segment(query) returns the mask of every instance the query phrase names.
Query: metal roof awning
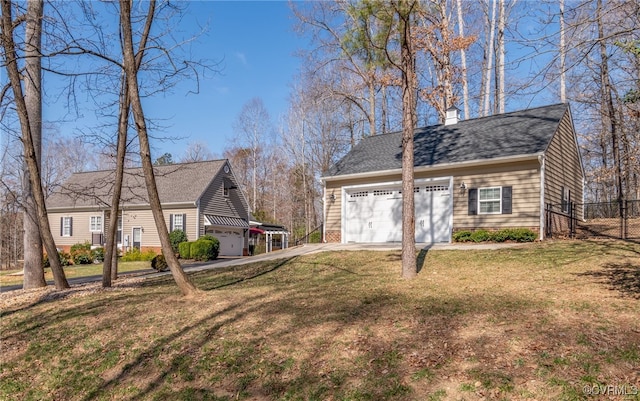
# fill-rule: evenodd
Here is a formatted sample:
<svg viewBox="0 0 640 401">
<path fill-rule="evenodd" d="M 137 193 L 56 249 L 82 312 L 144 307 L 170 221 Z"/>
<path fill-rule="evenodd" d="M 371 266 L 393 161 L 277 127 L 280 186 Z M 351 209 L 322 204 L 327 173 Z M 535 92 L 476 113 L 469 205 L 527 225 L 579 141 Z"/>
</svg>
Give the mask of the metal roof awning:
<svg viewBox="0 0 640 401">
<path fill-rule="evenodd" d="M 215 215 L 211 215 L 207 214 L 205 217 L 205 225 L 207 226 L 211 225 L 216 226 L 236 227 L 245 228 L 249 228 L 249 225 L 247 221 L 241 218 Z"/>
</svg>

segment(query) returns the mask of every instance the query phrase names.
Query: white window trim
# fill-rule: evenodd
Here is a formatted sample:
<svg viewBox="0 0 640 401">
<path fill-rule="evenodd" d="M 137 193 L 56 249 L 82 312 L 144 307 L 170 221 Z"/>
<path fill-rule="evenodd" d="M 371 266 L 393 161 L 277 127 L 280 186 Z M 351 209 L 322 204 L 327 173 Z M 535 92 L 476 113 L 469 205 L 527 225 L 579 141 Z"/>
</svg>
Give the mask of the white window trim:
<svg viewBox="0 0 640 401">
<path fill-rule="evenodd" d="M 172 224 L 173 230 L 182 230 L 184 233 L 185 231 L 183 215 L 184 214 L 173 214 L 173 220 Z M 181 220 L 181 223 L 179 228 L 176 223 L 176 218 L 179 216 Z"/>
<path fill-rule="evenodd" d="M 562 187 L 561 200 L 561 208 L 563 213 L 570 213 L 571 209 L 570 202 L 570 189 L 567 187 Z"/>
<path fill-rule="evenodd" d="M 71 216 L 65 216 L 67 217 L 63 217 L 62 224 L 62 237 L 71 237 L 71 230 L 72 226 L 71 221 Z"/>
<path fill-rule="evenodd" d="M 226 186 L 227 185 L 223 183 L 223 196 L 224 198 L 228 198 L 229 197 L 229 193 L 230 189 Z"/>
<path fill-rule="evenodd" d="M 101 215 L 91 215 L 89 221 L 89 226 L 90 224 L 89 231 L 92 232 L 102 232 L 103 224 Z M 93 227 L 98 225 L 97 222 L 99 219 L 99 227 Z M 96 223 L 93 222 L 95 221 Z"/>
<path fill-rule="evenodd" d="M 488 187 L 478 188 L 478 207 L 477 205 L 478 214 L 487 215 L 498 214 L 502 214 L 502 186 L 497 186 L 495 187 Z M 494 199 L 488 200 L 490 199 L 481 200 L 481 190 L 494 190 L 498 188 L 499 192 L 498 199 Z M 499 203 L 499 207 L 497 211 L 489 212 L 483 212 L 481 206 L 482 202 L 494 202 L 497 200 Z"/>
</svg>

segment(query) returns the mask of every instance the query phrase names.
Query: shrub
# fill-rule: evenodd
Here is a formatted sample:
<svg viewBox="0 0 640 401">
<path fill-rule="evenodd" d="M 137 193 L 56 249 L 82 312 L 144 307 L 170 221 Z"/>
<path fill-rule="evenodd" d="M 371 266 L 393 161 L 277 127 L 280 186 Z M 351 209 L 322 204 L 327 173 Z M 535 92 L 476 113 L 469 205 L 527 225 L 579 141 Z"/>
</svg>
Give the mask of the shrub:
<svg viewBox="0 0 640 401">
<path fill-rule="evenodd" d="M 471 241 L 471 236 L 472 232 L 468 230 L 461 230 L 463 231 L 458 231 L 453 234 L 453 241 L 456 242 L 467 242 Z"/>
<path fill-rule="evenodd" d="M 192 243 L 190 248 L 191 258 L 196 260 L 203 261 L 212 260 L 217 258 L 219 250 L 219 241 L 214 238 L 215 241 L 210 240 L 206 239 L 200 239 Z"/>
<path fill-rule="evenodd" d="M 105 256 L 105 252 L 103 247 L 99 247 L 92 250 L 92 257 L 94 262 L 100 263 L 104 261 Z"/>
<path fill-rule="evenodd" d="M 182 259 L 191 259 L 191 254 L 190 250 L 192 242 L 181 242 L 179 245 L 179 254 Z"/>
<path fill-rule="evenodd" d="M 321 233 L 319 232 L 314 232 L 310 234 L 308 240 L 309 243 L 321 243 L 322 241 Z"/>
<path fill-rule="evenodd" d="M 168 265 L 165 259 L 164 255 L 160 254 L 161 255 L 156 255 L 151 261 L 151 267 L 156 270 L 160 272 L 168 270 Z"/>
<path fill-rule="evenodd" d="M 508 230 L 504 229 L 491 233 L 491 237 L 490 240 L 496 242 L 504 242 L 509 239 L 509 234 Z"/>
<path fill-rule="evenodd" d="M 458 242 L 467 242 L 471 241 L 476 242 L 483 242 L 487 241 L 500 242 L 510 241 L 519 242 L 533 242 L 537 237 L 536 233 L 529 229 L 523 228 L 508 228 L 493 232 L 485 230 L 467 231 L 469 230 L 459 231 L 453 234 L 453 241 Z"/>
<path fill-rule="evenodd" d="M 206 240 L 212 241 L 214 243 L 213 256 L 211 259 L 211 260 L 216 259 L 218 258 L 220 246 L 220 243 L 218 239 L 212 236 L 208 235 L 206 235 Z"/>
<path fill-rule="evenodd" d="M 489 241 L 491 238 L 491 233 L 490 233 L 486 230 L 476 230 L 471 234 L 470 239 L 471 241 L 476 242 L 480 242 Z"/>
<path fill-rule="evenodd" d="M 71 256 L 63 251 L 58 251 L 59 258 L 61 266 L 64 267 L 69 266 L 71 263 Z M 43 267 L 50 267 L 50 263 L 47 254 L 43 254 Z"/>
<path fill-rule="evenodd" d="M 509 240 L 519 242 L 534 242 L 537 238 L 537 234 L 530 229 L 522 228 L 517 229 L 509 229 Z"/>
<path fill-rule="evenodd" d="M 177 229 L 170 232 L 169 236 L 172 248 L 174 253 L 179 253 L 179 244 L 188 241 L 187 235 L 184 231 Z"/>
<path fill-rule="evenodd" d="M 149 250 L 142 252 L 136 248 L 132 248 L 125 253 L 121 258 L 122 261 L 150 261 L 157 255 L 153 250 Z"/>
<path fill-rule="evenodd" d="M 93 259 L 91 249 L 91 245 L 89 241 L 82 243 L 78 243 L 71 246 L 70 251 L 71 258 L 73 259 L 74 264 L 89 264 L 93 263 Z"/>
<path fill-rule="evenodd" d="M 218 239 L 209 234 L 205 234 L 207 235 L 204 235 L 197 239 L 199 240 L 197 241 L 202 240 L 217 241 L 218 241 Z"/>
</svg>

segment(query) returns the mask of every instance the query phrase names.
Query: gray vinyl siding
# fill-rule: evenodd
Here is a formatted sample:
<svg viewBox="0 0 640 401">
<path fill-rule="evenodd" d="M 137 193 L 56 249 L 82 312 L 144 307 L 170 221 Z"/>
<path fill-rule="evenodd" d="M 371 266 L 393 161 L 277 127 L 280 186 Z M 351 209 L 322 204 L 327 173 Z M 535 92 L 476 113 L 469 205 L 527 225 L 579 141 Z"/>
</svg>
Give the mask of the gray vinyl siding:
<svg viewBox="0 0 640 401">
<path fill-rule="evenodd" d="M 200 226 L 200 231 L 199 236 L 205 235 L 205 220 L 204 215 L 209 214 L 242 218 L 249 222 L 249 207 L 235 178 L 232 173 L 225 173 L 222 169 L 206 189 L 200 199 Z M 236 189 L 229 189 L 229 195 L 225 198 L 223 183 L 225 179 L 229 180 Z M 248 235 L 244 234 L 244 247 L 248 248 Z"/>
<path fill-rule="evenodd" d="M 225 174 L 222 170 L 207 188 L 200 199 L 200 210 L 201 214 L 209 214 L 243 218 L 248 220 L 248 206 L 245 201 L 238 184 L 232 174 Z M 229 196 L 224 198 L 223 189 L 223 178 L 230 180 L 236 188 L 229 190 Z M 201 220 L 201 227 L 204 227 L 204 220 Z"/>
<path fill-rule="evenodd" d="M 559 126 L 558 130 L 554 136 L 545 154 L 545 187 L 544 191 L 546 204 L 560 205 L 562 198 L 561 187 L 569 188 L 571 195 L 571 201 L 579 204 L 583 202 L 583 172 L 575 135 L 575 133 L 569 113 L 566 113 Z M 582 214 L 582 207 L 578 212 L 580 217 Z"/>
</svg>

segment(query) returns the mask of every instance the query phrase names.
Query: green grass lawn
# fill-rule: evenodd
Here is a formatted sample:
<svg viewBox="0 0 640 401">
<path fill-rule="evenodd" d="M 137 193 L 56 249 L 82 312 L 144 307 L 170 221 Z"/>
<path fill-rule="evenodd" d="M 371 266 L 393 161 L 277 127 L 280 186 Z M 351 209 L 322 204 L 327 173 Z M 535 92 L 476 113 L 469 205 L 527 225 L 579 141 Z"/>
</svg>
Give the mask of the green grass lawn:
<svg viewBox="0 0 640 401">
<path fill-rule="evenodd" d="M 64 267 L 65 274 L 68 280 L 70 278 L 84 277 L 96 275 L 102 275 L 103 264 L 90 264 L 86 265 L 73 265 Z M 23 285 L 23 279 L 22 275 L 14 275 L 22 271 L 20 270 L 5 270 L 0 272 L 0 286 Z M 136 261 L 134 262 L 118 262 L 118 271 L 122 273 L 138 270 L 150 268 L 150 261 Z M 53 276 L 50 269 L 46 267 L 45 272 L 45 280 L 53 280 Z"/>
<path fill-rule="evenodd" d="M 64 292 L 28 292 L 15 299 L 2 293 L 0 399 L 13 400 L 522 400 L 579 400 L 612 398 L 588 396 L 583 389 L 615 388 L 628 394 L 614 399 L 640 400 L 634 390 L 640 381 L 640 246 L 616 241 L 588 242 L 542 242 L 518 248 L 495 250 L 434 250 L 421 255 L 421 271 L 415 280 L 400 279 L 400 252 L 329 252 L 220 270 L 199 272 L 190 275 L 203 292 L 193 300 L 182 297 L 170 277 L 124 282 L 109 291 L 90 285 Z"/>
</svg>

